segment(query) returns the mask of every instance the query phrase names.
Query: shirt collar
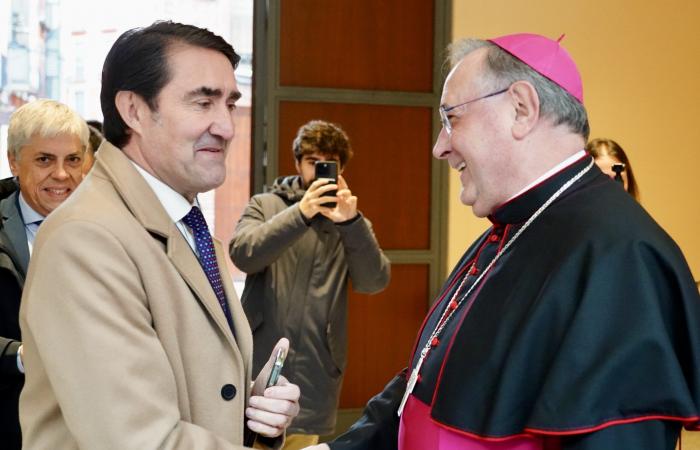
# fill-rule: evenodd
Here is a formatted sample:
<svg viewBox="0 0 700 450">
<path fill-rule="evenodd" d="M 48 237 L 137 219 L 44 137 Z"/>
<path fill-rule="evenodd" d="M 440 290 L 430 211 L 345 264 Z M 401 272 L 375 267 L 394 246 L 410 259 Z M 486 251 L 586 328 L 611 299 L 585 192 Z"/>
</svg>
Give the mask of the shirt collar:
<svg viewBox="0 0 700 450">
<path fill-rule="evenodd" d="M 554 174 L 560 171 L 564 168 L 572 164 L 580 159 L 587 153 L 583 149 L 578 152 L 564 160 L 548 171 L 535 180 L 509 199 L 509 201 L 514 198 L 529 190 Z"/>
<path fill-rule="evenodd" d="M 493 224 L 515 224 L 524 222 L 559 188 L 591 162 L 591 157 L 583 151 L 577 153 L 564 161 L 538 179 L 517 195 L 498 207 L 488 217 Z M 595 171 L 590 171 L 589 174 L 595 174 Z"/>
<path fill-rule="evenodd" d="M 131 160 L 130 161 L 152 189 L 166 211 L 171 220 L 176 223 L 182 220 L 189 212 L 193 206 L 199 206 L 196 197 L 194 203 L 190 203 L 187 199 L 162 181 L 155 177 L 137 164 Z"/>
<path fill-rule="evenodd" d="M 20 190 L 18 197 L 18 202 L 23 221 L 25 225 L 28 225 L 40 221 L 44 221 L 45 217 L 34 210 L 25 200 Z"/>
</svg>

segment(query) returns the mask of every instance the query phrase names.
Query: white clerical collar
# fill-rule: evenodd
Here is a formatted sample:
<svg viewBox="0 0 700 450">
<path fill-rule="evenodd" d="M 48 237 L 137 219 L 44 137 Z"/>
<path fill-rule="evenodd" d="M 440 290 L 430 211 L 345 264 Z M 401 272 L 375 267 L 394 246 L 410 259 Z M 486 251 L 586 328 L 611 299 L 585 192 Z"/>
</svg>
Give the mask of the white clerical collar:
<svg viewBox="0 0 700 450">
<path fill-rule="evenodd" d="M 521 190 L 516 194 L 509 198 L 508 201 L 519 196 L 566 167 L 567 167 L 580 159 L 586 154 L 585 150 L 580 150 L 580 151 L 571 156 L 567 158 L 545 173 Z"/>
<path fill-rule="evenodd" d="M 187 199 L 162 181 L 158 179 L 137 164 L 132 159 L 130 161 L 142 176 L 154 192 L 169 216 L 175 223 L 180 222 L 189 212 L 193 206 L 199 206 L 196 197 L 194 202 L 190 203 Z"/>
<path fill-rule="evenodd" d="M 45 217 L 34 210 L 25 200 L 20 190 L 18 202 L 21 214 L 25 225 L 34 224 L 32 223 L 43 221 Z"/>
</svg>

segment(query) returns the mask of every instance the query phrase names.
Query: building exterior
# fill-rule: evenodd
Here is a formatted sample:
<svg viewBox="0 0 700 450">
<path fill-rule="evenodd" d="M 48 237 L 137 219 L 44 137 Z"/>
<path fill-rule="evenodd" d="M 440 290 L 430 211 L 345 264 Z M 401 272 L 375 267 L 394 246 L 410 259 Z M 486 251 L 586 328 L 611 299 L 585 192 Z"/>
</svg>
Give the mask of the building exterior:
<svg viewBox="0 0 700 450">
<path fill-rule="evenodd" d="M 251 87 L 252 83 L 253 0 L 120 0 L 1 0 L 0 5 L 0 178 L 10 176 L 6 153 L 7 125 L 11 114 L 17 107 L 36 98 L 52 98 L 70 106 L 86 119 L 102 120 L 102 115 L 99 101 L 102 65 L 106 54 L 117 37 L 127 29 L 147 25 L 157 20 L 173 20 L 208 28 L 231 42 L 242 58 L 237 73 L 239 87 L 243 94 L 237 114 L 237 123 L 250 126 Z M 249 177 L 250 131 L 238 126 L 239 133 L 228 164 L 243 165 L 228 171 L 236 174 L 221 188 L 200 196 L 205 216 L 217 236 L 225 240 L 229 238 L 236 220 L 249 195 Z M 231 200 L 241 204 L 231 205 Z M 216 216 L 220 209 L 221 217 Z"/>
</svg>

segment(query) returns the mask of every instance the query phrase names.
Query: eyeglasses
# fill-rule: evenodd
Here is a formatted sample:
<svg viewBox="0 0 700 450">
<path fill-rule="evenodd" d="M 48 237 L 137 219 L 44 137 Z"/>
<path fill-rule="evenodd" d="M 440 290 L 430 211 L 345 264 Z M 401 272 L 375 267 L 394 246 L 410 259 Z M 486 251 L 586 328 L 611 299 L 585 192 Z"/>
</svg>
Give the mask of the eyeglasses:
<svg viewBox="0 0 700 450">
<path fill-rule="evenodd" d="M 510 86 L 500 90 L 483 96 L 478 98 L 474 99 L 452 106 L 441 105 L 439 109 L 440 116 L 442 125 L 448 134 L 451 134 L 452 129 L 452 125 L 447 115 L 451 111 L 455 109 L 477 101 L 481 100 L 501 94 L 507 92 Z"/>
</svg>

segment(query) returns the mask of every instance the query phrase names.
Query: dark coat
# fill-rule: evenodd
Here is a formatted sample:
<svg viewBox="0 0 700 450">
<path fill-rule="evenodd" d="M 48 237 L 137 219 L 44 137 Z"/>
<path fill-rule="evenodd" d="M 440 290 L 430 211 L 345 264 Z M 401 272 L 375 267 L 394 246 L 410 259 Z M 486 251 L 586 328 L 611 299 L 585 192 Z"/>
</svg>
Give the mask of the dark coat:
<svg viewBox="0 0 700 450">
<path fill-rule="evenodd" d="M 288 337 L 292 345 L 282 374 L 301 388 L 300 413 L 288 429 L 289 433 L 314 434 L 328 434 L 334 431 L 339 396 L 347 358 L 347 288 L 349 278 L 355 291 L 365 293 L 377 293 L 389 283 L 390 263 L 381 250 L 372 232 L 370 222 L 362 217 L 339 226 L 319 214 L 307 225 L 296 203 L 305 195 L 297 176 L 278 179 L 270 192 L 254 196 L 239 221 L 230 248 L 231 259 L 240 269 L 248 274 L 242 298 L 243 306 L 252 328 L 254 340 L 254 370 L 259 370 L 267 360 L 274 345 L 280 337 Z"/>
<path fill-rule="evenodd" d="M 24 376 L 17 367 L 17 352 L 21 343 L 19 324 L 19 311 L 21 295 L 28 263 L 28 248 L 22 219 L 17 206 L 18 187 L 13 179 L 0 180 L 0 351 L 0 441 L 3 449 L 12 450 L 21 448 L 21 436 L 18 415 L 18 407 L 19 395 L 24 382 Z"/>
</svg>

